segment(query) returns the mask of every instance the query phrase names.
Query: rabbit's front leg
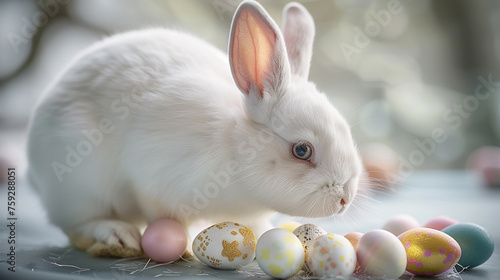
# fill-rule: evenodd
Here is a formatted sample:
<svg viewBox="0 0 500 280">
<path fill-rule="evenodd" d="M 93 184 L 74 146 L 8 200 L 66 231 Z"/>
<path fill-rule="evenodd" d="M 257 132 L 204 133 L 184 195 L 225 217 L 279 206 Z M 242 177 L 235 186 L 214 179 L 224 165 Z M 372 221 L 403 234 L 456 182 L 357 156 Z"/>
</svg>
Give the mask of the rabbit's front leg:
<svg viewBox="0 0 500 280">
<path fill-rule="evenodd" d="M 135 226 L 125 222 L 117 220 L 94 220 L 75 226 L 67 231 L 71 244 L 78 249 L 83 250 L 96 257 L 113 257 L 126 258 L 144 256 L 141 246 L 141 234 Z"/>
</svg>

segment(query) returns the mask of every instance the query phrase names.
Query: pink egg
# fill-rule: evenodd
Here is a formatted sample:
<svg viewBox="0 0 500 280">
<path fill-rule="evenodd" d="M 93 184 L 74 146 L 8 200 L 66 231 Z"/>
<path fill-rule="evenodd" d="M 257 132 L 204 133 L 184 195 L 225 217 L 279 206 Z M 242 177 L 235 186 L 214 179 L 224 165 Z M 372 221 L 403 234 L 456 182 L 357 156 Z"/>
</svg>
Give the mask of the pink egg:
<svg viewBox="0 0 500 280">
<path fill-rule="evenodd" d="M 186 234 L 183 226 L 177 221 L 169 219 L 159 219 L 149 225 L 144 232 L 142 239 L 142 247 L 147 256 L 157 262 L 164 263 L 178 260 L 186 250 L 187 242 Z"/>
<path fill-rule="evenodd" d="M 451 225 L 456 224 L 460 221 L 451 218 L 447 216 L 438 216 L 428 221 L 424 226 L 425 228 L 429 228 L 439 230 L 441 230 Z"/>
<path fill-rule="evenodd" d="M 405 214 L 400 214 L 390 218 L 383 227 L 383 229 L 392 233 L 396 236 L 398 236 L 402 233 L 408 230 L 415 228 L 420 227 L 419 222 L 413 217 L 409 215 Z"/>
</svg>

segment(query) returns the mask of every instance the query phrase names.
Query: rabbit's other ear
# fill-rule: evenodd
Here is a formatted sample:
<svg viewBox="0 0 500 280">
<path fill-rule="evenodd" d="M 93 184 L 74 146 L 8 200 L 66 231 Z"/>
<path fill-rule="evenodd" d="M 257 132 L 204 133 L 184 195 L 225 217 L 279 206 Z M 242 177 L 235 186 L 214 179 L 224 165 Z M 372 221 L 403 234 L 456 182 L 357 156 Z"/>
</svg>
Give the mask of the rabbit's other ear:
<svg viewBox="0 0 500 280">
<path fill-rule="evenodd" d="M 290 81 L 290 67 L 282 34 L 276 24 L 263 8 L 258 2 L 250 1 L 246 1 L 239 6 L 234 16 L 232 24 L 229 45 L 229 57 L 232 74 L 236 84 L 243 93 L 250 95 L 257 93 L 262 97 L 266 94 L 272 95 L 285 93 L 283 89 L 287 87 Z"/>
<path fill-rule="evenodd" d="M 305 7 L 298 3 L 292 2 L 284 6 L 283 13 L 282 31 L 283 33 L 285 42 L 291 69 L 291 73 L 307 80 L 309 73 L 312 54 L 313 44 L 315 33 L 315 27 L 313 19 Z"/>
</svg>

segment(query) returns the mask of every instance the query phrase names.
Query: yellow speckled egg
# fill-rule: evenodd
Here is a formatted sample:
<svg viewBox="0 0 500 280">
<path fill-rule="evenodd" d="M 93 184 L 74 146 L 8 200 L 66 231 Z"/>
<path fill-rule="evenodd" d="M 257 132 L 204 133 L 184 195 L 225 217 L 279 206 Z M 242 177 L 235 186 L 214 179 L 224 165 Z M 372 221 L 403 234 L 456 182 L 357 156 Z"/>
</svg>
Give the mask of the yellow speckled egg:
<svg viewBox="0 0 500 280">
<path fill-rule="evenodd" d="M 430 276 L 437 275 L 442 273 L 453 267 L 458 261 L 461 255 L 461 249 L 458 243 L 450 236 L 440 231 L 428 228 L 417 228 L 406 231 L 398 237 L 402 243 L 406 251 L 407 259 L 406 271 L 419 275 Z"/>
<path fill-rule="evenodd" d="M 236 223 L 228 222 L 224 222 L 210 226 L 198 234 L 195 238 L 192 245 L 192 249 L 197 258 L 208 266 L 221 269 L 235 269 L 248 264 L 253 261 L 255 256 L 256 238 L 252 230 L 246 226 Z"/>
<path fill-rule="evenodd" d="M 353 274 L 356 264 L 356 252 L 350 241 L 341 235 L 329 233 L 330 234 L 323 235 L 317 238 L 309 245 L 307 263 L 308 267 L 313 274 L 320 277 L 326 276 L 331 277 L 335 277 L 340 276 L 348 278 Z"/>
<path fill-rule="evenodd" d="M 258 264 L 263 271 L 271 277 L 283 279 L 288 278 L 298 273 L 301 269 L 304 263 L 304 253 L 302 244 L 296 236 L 288 230 L 280 228 L 275 228 L 264 233 L 258 240 L 256 250 L 256 259 Z"/>
</svg>

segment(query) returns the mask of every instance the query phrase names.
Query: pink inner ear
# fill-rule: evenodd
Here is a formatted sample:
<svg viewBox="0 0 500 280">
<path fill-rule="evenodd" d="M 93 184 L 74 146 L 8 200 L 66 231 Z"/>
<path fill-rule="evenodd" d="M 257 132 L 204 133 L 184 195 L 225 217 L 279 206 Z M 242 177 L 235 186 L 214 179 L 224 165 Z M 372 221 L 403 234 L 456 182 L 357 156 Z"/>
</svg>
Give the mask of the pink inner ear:
<svg viewBox="0 0 500 280">
<path fill-rule="evenodd" d="M 263 96 L 264 84 L 264 76 L 270 72 L 272 65 L 272 59 L 274 54 L 274 50 L 276 42 L 276 35 L 271 27 L 262 17 L 258 12 L 248 8 L 246 8 L 239 13 L 233 32 L 234 39 L 230 55 L 232 56 L 233 68 L 235 75 L 235 79 L 240 88 L 248 95 L 252 84 L 255 84 L 258 88 L 261 96 Z"/>
</svg>

